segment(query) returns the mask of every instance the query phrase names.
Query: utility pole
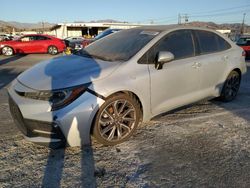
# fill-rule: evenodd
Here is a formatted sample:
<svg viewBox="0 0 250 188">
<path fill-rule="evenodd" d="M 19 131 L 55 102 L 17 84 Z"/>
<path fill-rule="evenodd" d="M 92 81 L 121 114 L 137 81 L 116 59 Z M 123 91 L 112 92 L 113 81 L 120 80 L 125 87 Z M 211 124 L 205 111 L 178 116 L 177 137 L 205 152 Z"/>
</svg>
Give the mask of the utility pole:
<svg viewBox="0 0 250 188">
<path fill-rule="evenodd" d="M 243 16 L 242 24 L 241 27 L 240 34 L 244 34 L 244 25 L 246 13 L 244 13 Z"/>
<path fill-rule="evenodd" d="M 44 21 L 41 22 L 42 26 L 42 33 L 44 33 L 45 29 L 44 23 L 45 25 Z"/>
<path fill-rule="evenodd" d="M 182 15 L 178 14 L 178 23 L 180 26 L 181 22 L 181 16 Z"/>
<path fill-rule="evenodd" d="M 189 18 L 188 14 L 178 14 L 178 24 L 182 24 L 182 20 L 184 20 L 184 24 L 188 23 L 189 19 Z"/>
</svg>

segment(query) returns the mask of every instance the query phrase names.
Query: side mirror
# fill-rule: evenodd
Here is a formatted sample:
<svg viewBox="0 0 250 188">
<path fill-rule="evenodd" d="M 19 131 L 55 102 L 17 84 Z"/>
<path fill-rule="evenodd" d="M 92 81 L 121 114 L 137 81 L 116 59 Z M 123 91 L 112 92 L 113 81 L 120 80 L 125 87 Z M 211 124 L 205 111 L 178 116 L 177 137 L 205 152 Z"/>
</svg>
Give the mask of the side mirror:
<svg viewBox="0 0 250 188">
<path fill-rule="evenodd" d="M 171 61 L 175 58 L 174 57 L 173 53 L 166 51 L 160 51 L 157 56 L 156 62 L 155 64 L 155 68 L 158 70 L 162 69 L 164 63 L 166 63 Z"/>
</svg>

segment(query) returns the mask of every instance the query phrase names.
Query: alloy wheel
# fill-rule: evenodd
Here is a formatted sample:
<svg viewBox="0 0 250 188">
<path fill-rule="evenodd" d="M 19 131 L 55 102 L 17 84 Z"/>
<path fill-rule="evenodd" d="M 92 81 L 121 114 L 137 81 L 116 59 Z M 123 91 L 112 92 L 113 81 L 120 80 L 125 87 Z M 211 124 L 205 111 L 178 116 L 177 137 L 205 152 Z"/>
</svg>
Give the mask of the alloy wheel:
<svg viewBox="0 0 250 188">
<path fill-rule="evenodd" d="M 123 142 L 133 135 L 137 128 L 140 122 L 142 117 L 142 113 L 140 103 L 136 97 L 130 94 L 119 93 L 112 96 L 108 97 L 98 111 L 95 117 L 93 127 L 93 135 L 98 142 L 104 145 L 115 145 Z"/>
<path fill-rule="evenodd" d="M 101 135 L 104 139 L 113 142 L 111 141 L 116 141 L 121 140 L 130 134 L 131 130 L 133 130 L 135 124 L 136 118 L 136 111 L 134 106 L 127 101 L 125 100 L 116 100 L 108 105 L 102 112 L 99 119 L 98 124 L 99 122 L 99 128 Z"/>
<path fill-rule="evenodd" d="M 6 46 L 2 48 L 2 54 L 7 55 L 5 56 L 9 56 L 13 55 L 13 49 L 10 47 Z"/>
<path fill-rule="evenodd" d="M 54 46 L 50 46 L 48 50 L 48 53 L 52 55 L 56 55 L 58 53 L 58 49 Z"/>
</svg>

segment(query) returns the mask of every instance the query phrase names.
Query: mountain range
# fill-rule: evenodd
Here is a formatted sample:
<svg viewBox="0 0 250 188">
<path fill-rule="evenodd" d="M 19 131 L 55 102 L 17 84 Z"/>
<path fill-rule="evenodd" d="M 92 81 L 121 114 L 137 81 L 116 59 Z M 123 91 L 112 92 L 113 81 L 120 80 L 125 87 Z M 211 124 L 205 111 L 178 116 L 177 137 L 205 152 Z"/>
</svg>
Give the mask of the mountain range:
<svg viewBox="0 0 250 188">
<path fill-rule="evenodd" d="M 36 29 L 49 28 L 53 26 L 54 25 L 56 24 L 46 22 L 30 23 L 24 23 L 12 21 L 8 22 L 0 20 L 0 30 L 12 29 L 13 28 L 18 31 L 19 30 L 31 30 Z"/>
<path fill-rule="evenodd" d="M 47 30 L 56 24 L 54 23 L 45 22 L 31 23 L 24 23 L 12 21 L 8 22 L 0 20 L 0 31 L 7 31 L 11 32 L 13 29 L 13 27 L 16 31 L 27 30 L 38 30 L 45 29 Z M 213 29 L 223 29 L 238 30 L 240 29 L 242 24 L 240 23 L 233 23 L 217 24 L 213 22 L 203 22 L 198 21 L 194 22 L 191 22 L 187 24 L 189 25 L 201 27 L 207 27 Z M 109 19 L 105 19 L 107 20 L 103 20 L 91 21 L 92 22 L 110 22 L 115 23 L 120 22 L 120 21 Z M 245 32 L 246 32 L 250 33 L 250 26 L 246 25 L 245 26 Z M 83 22 L 85 21 L 75 21 L 75 23 L 78 23 Z M 128 22 L 123 22 L 126 23 Z"/>
</svg>

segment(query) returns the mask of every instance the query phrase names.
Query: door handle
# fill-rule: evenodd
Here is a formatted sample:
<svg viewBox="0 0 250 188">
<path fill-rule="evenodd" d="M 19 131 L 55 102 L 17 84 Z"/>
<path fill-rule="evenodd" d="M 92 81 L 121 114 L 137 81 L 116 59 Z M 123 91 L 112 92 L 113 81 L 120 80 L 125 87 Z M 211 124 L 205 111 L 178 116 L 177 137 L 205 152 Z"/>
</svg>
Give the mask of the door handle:
<svg viewBox="0 0 250 188">
<path fill-rule="evenodd" d="M 195 68 L 200 68 L 201 67 L 201 63 L 196 62 L 194 63 L 193 63 L 192 67 Z"/>
<path fill-rule="evenodd" d="M 228 56 L 226 55 L 222 57 L 223 62 L 224 61 L 227 61 L 228 60 Z"/>
</svg>

